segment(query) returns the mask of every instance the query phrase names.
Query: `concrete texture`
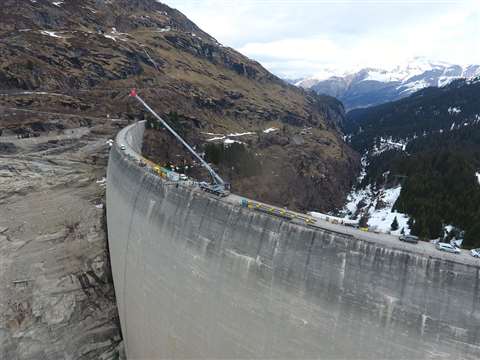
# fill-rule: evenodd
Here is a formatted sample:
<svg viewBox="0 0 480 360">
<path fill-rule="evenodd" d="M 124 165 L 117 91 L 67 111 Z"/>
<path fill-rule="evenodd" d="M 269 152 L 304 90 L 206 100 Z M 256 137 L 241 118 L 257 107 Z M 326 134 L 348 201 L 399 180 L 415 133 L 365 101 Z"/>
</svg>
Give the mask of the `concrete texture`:
<svg viewBox="0 0 480 360">
<path fill-rule="evenodd" d="M 460 264 L 461 257 L 438 253 L 417 252 L 414 246 L 401 248 L 394 242 L 361 239 L 358 233 L 343 234 L 326 229 L 307 227 L 242 208 L 235 196 L 220 200 L 192 187 L 162 181 L 132 160 L 141 147 L 142 124 L 123 129 L 116 140 L 129 146 L 125 152 L 116 146 L 111 151 L 107 174 L 107 216 L 112 270 L 126 350 L 128 359 L 151 358 L 279 358 L 366 359 L 381 358 L 404 359 L 478 359 L 480 355 L 480 268 L 472 262 Z"/>
</svg>

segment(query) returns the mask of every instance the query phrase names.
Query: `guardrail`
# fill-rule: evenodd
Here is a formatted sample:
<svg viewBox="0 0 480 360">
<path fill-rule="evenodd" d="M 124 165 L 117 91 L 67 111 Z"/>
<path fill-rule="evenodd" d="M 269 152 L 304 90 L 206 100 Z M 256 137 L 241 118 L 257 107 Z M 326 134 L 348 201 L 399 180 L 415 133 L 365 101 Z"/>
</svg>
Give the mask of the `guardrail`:
<svg viewBox="0 0 480 360">
<path fill-rule="evenodd" d="M 268 214 L 289 220 L 293 220 L 296 219 L 304 222 L 308 225 L 309 224 L 315 224 L 317 220 L 312 217 L 305 215 L 293 212 L 286 209 L 278 208 L 273 206 L 267 205 L 261 203 L 246 199 L 242 199 L 241 202 L 242 207 L 250 209 Z"/>
<path fill-rule="evenodd" d="M 309 225 L 314 226 L 317 221 L 314 217 L 307 215 L 298 213 L 281 208 L 261 203 L 245 198 L 241 200 L 241 206 L 247 208 L 270 215 L 292 221 L 299 221 Z M 180 174 L 170 170 L 146 158 L 132 149 L 131 149 L 135 155 L 135 157 L 127 152 L 127 158 L 138 163 L 139 166 L 148 168 L 148 171 L 156 175 L 165 180 L 177 182 L 182 179 L 181 178 Z M 192 184 L 197 184 L 199 183 L 193 180 Z M 127 147 L 131 148 L 127 141 Z M 119 149 L 119 151 L 125 151 L 126 150 Z"/>
</svg>

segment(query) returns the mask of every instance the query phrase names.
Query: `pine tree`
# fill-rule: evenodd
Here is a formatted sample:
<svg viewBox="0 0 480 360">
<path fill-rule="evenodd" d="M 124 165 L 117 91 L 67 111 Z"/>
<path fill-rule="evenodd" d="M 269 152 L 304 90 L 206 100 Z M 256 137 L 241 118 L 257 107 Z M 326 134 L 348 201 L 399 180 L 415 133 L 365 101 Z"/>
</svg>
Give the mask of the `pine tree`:
<svg viewBox="0 0 480 360">
<path fill-rule="evenodd" d="M 391 230 L 394 231 L 398 230 L 399 226 L 398 221 L 396 215 L 391 225 Z"/>
<path fill-rule="evenodd" d="M 407 223 L 410 228 L 412 228 L 414 224 L 414 220 L 411 216 L 407 222 Z"/>
<path fill-rule="evenodd" d="M 465 232 L 465 237 L 463 246 L 467 247 L 467 248 L 471 247 L 471 248 L 480 246 L 480 222 L 476 222 L 471 228 L 467 229 L 466 234 Z"/>
</svg>

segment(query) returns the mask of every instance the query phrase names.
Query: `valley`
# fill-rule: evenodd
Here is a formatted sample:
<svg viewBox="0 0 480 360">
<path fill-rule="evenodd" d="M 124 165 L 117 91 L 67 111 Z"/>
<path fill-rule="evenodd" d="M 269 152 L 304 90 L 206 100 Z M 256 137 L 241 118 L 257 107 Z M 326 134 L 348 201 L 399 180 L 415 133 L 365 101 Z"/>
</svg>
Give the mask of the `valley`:
<svg viewBox="0 0 480 360">
<path fill-rule="evenodd" d="M 466 248 L 480 246 L 480 235 L 477 223 L 480 213 L 480 188 L 476 177 L 480 164 L 480 125 L 478 96 L 480 82 L 476 79 L 472 80 L 458 80 L 441 88 L 430 88 L 422 90 L 405 99 L 361 110 L 351 111 L 347 116 L 346 129 L 348 141 L 355 149 L 365 154 L 365 173 L 358 183 L 359 189 L 372 187 L 391 188 L 401 185 L 402 190 L 391 209 L 411 216 L 409 226 L 412 233 L 426 239 L 462 239 Z M 444 232 L 447 227 L 451 233 Z"/>
</svg>

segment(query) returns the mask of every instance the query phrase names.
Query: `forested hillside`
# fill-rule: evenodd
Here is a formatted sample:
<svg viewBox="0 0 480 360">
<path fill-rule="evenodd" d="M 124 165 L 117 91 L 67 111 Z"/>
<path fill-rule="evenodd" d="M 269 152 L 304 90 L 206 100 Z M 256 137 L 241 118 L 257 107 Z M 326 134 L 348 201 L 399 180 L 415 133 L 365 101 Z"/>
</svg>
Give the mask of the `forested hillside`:
<svg viewBox="0 0 480 360">
<path fill-rule="evenodd" d="M 364 109 L 354 110 L 348 113 L 345 128 L 345 132 L 352 135 L 351 143 L 353 147 L 362 152 L 370 148 L 376 139 L 391 137 L 395 140 L 408 139 L 464 126 L 464 122 L 471 123 L 480 122 L 480 79 L 474 81 L 458 80 L 443 88 L 427 88 L 419 91 L 407 98 L 394 102 L 384 104 L 374 107 Z"/>
<path fill-rule="evenodd" d="M 406 99 L 365 110 L 352 112 L 349 116 L 348 128 L 351 144 L 359 151 L 368 153 L 368 165 L 361 186 L 372 184 L 379 186 L 394 182 L 402 184 L 402 190 L 393 208 L 411 216 L 411 232 L 426 239 L 436 238 L 443 235 L 444 225 L 453 225 L 465 231 L 464 247 L 480 246 L 480 183 L 477 175 L 480 171 L 480 87 L 480 81 L 472 82 L 459 81 L 444 88 L 423 90 Z M 399 146 L 386 148 L 381 146 L 387 142 Z"/>
</svg>

